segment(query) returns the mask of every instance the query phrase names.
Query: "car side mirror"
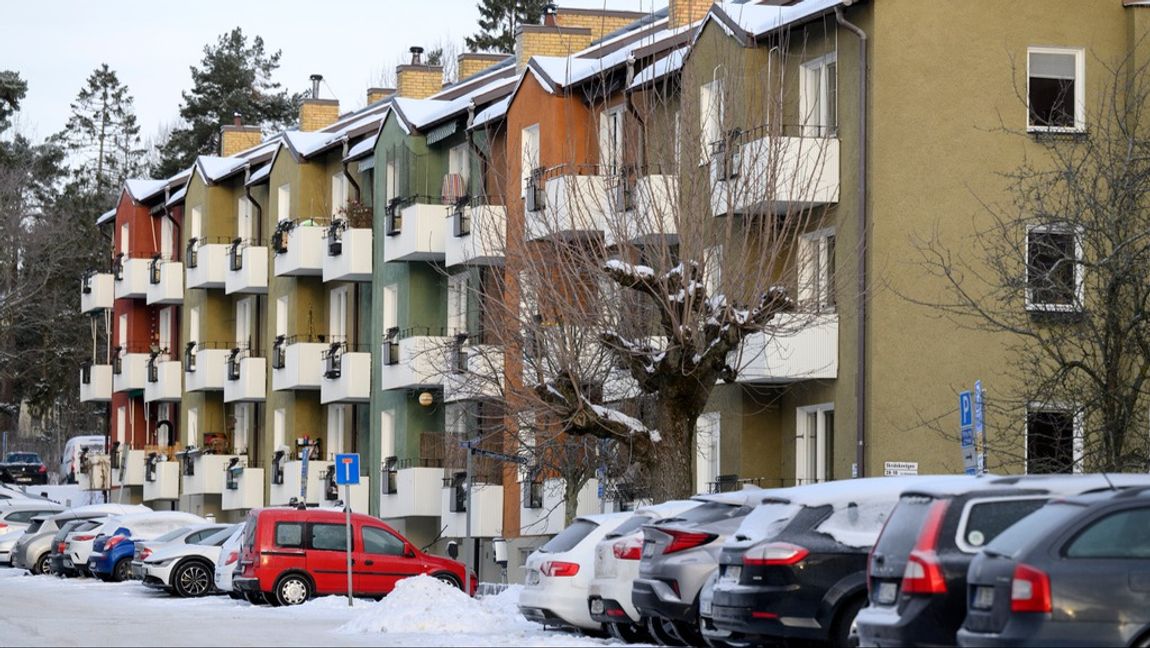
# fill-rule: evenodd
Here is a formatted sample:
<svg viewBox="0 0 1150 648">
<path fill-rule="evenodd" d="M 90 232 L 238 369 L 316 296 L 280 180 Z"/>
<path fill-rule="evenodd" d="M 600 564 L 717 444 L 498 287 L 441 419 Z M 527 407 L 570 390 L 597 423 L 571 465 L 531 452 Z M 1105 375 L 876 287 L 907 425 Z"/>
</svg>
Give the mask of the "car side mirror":
<svg viewBox="0 0 1150 648">
<path fill-rule="evenodd" d="M 416 558 L 416 553 L 414 549 L 411 545 L 405 545 L 403 554 L 405 558 Z"/>
<path fill-rule="evenodd" d="M 453 540 L 448 542 L 447 547 L 447 552 L 449 557 L 454 560 L 458 558 L 459 554 L 459 547 L 457 542 Z"/>
</svg>

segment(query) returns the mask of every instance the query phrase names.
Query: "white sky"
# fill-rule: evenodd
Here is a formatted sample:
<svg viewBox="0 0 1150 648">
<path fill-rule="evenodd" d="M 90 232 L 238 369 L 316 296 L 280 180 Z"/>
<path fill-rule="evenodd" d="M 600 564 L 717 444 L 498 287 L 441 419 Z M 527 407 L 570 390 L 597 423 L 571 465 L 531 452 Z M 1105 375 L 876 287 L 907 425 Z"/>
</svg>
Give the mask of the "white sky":
<svg viewBox="0 0 1150 648">
<path fill-rule="evenodd" d="M 70 104 L 92 70 L 106 61 L 132 93 L 145 141 L 177 119 L 182 91 L 191 88 L 190 66 L 199 65 L 204 46 L 238 25 L 248 37 L 263 36 L 266 51 L 282 50 L 281 65 L 274 78 L 293 92 L 310 89 L 309 74 L 321 73 L 326 81 L 320 96 L 340 98 L 342 112 L 365 105 L 366 88 L 376 83 L 383 71 L 405 56 L 410 46 L 456 41 L 462 51 L 462 38 L 477 31 L 477 0 L 200 0 L 180 4 L 150 0 L 36 0 L 5 3 L 0 33 L 0 69 L 17 70 L 30 85 L 16 122 L 18 130 L 36 140 L 60 130 L 67 121 Z M 667 5 L 667 0 L 563 0 L 561 6 L 651 11 Z M 317 7 L 327 12 L 316 16 Z"/>
</svg>

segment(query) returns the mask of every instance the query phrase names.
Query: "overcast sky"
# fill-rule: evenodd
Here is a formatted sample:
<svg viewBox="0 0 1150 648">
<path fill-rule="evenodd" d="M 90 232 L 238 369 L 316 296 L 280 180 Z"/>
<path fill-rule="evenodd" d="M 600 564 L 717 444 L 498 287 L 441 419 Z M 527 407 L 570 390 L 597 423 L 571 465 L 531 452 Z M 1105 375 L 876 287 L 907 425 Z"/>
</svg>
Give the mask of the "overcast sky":
<svg viewBox="0 0 1150 648">
<path fill-rule="evenodd" d="M 326 80 L 320 96 L 339 98 L 342 111 L 364 106 L 366 88 L 377 83 L 383 71 L 405 56 L 410 45 L 430 46 L 441 41 L 460 43 L 477 29 L 477 0 L 201 0 L 179 3 L 150 0 L 35 0 L 5 3 L 0 40 L 0 69 L 14 69 L 30 85 L 16 127 L 35 140 L 59 131 L 67 121 L 70 104 L 92 70 L 106 61 L 132 93 L 145 140 L 177 119 L 182 91 L 191 88 L 189 67 L 201 63 L 203 47 L 238 25 L 249 36 L 262 35 L 267 51 L 282 50 L 281 65 L 275 78 L 293 92 L 308 89 L 310 73 L 321 73 Z M 564 0 L 560 6 L 622 9 L 646 12 L 666 6 L 668 0 Z"/>
</svg>

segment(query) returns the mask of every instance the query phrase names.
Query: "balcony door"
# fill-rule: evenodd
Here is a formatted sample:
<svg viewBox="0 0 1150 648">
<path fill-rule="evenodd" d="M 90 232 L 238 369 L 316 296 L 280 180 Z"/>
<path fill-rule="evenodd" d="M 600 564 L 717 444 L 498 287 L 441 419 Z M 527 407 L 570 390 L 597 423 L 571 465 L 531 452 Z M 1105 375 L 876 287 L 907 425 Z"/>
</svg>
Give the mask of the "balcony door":
<svg viewBox="0 0 1150 648">
<path fill-rule="evenodd" d="M 254 422 L 254 403 L 238 403 L 234 405 L 234 423 L 232 439 L 232 451 L 236 454 L 247 454 Z"/>
<path fill-rule="evenodd" d="M 349 294 L 350 290 L 348 286 L 342 286 L 331 290 L 329 301 L 329 332 L 332 342 L 350 342 L 349 333 Z"/>
<path fill-rule="evenodd" d="M 252 204 L 245 198 L 239 198 L 237 204 L 237 237 L 245 241 L 251 241 L 254 231 L 254 226 L 252 212 Z"/>
<path fill-rule="evenodd" d="M 623 140 L 624 116 L 624 109 L 622 105 L 601 112 L 599 126 L 599 171 L 601 175 L 612 176 L 619 174 L 624 160 Z"/>
<path fill-rule="evenodd" d="M 720 450 L 721 414 L 717 412 L 710 412 L 698 417 L 696 425 L 696 492 L 708 492 L 720 473 Z"/>
<path fill-rule="evenodd" d="M 129 250 L 130 228 L 127 222 L 121 224 L 120 231 L 119 251 L 126 259 L 129 254 Z"/>
<path fill-rule="evenodd" d="M 238 347 L 249 350 L 253 349 L 255 337 L 254 333 L 256 316 L 255 311 L 255 296 L 241 298 L 236 301 L 236 312 L 235 325 L 236 343 Z"/>
<path fill-rule="evenodd" d="M 175 244 L 175 228 L 172 220 L 167 217 L 162 217 L 160 221 L 161 222 L 160 231 L 160 248 L 159 252 L 163 259 L 170 260 L 174 258 L 173 252 Z"/>
<path fill-rule="evenodd" d="M 834 137 L 837 133 L 838 120 L 837 101 L 837 67 L 836 54 L 832 53 L 802 64 L 800 82 L 800 110 L 804 136 L 809 137 Z"/>
<path fill-rule="evenodd" d="M 832 403 L 800 408 L 797 409 L 796 430 L 796 468 L 795 481 L 797 485 L 821 482 L 833 479 L 833 470 L 834 407 Z"/>
<path fill-rule="evenodd" d="M 333 456 L 345 452 L 347 447 L 346 445 L 348 421 L 348 405 L 328 405 L 327 410 L 327 452 Z"/>
<path fill-rule="evenodd" d="M 174 307 L 167 307 L 159 309 L 159 317 L 158 346 L 161 352 L 160 359 L 165 360 L 171 359 L 175 351 L 174 346 L 175 342 L 174 327 Z"/>
</svg>

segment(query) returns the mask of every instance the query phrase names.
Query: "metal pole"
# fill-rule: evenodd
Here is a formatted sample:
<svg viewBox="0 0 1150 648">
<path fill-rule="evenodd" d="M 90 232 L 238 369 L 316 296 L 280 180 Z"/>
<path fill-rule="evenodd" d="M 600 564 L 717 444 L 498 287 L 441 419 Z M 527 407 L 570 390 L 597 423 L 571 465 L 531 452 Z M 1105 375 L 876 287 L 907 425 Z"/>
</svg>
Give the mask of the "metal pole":
<svg viewBox="0 0 1150 648">
<path fill-rule="evenodd" d="M 466 494 L 465 529 L 468 551 L 472 554 L 469 561 L 471 565 L 475 564 L 476 557 L 475 546 L 471 543 L 472 531 L 472 511 L 473 461 L 473 440 L 469 439 L 467 445 L 466 478 Z M 471 590 L 471 566 L 465 563 L 465 581 L 464 592 L 469 595 Z"/>
<path fill-rule="evenodd" d="M 350 484 L 345 484 L 345 504 L 346 538 L 346 557 L 347 579 L 347 597 L 349 607 L 353 607 L 352 552 L 353 540 L 352 540 L 350 500 Z"/>
</svg>

